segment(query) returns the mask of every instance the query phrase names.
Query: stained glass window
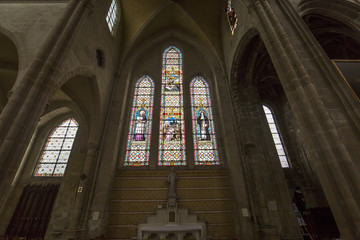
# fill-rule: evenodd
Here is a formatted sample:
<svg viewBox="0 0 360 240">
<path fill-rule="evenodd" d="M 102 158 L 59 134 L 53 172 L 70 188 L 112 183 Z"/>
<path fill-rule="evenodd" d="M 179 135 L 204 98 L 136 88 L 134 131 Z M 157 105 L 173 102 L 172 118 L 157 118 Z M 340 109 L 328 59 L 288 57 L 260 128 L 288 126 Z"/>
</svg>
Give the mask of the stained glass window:
<svg viewBox="0 0 360 240">
<path fill-rule="evenodd" d="M 289 168 L 289 166 L 286 154 L 283 146 L 282 141 L 278 132 L 278 130 L 276 124 L 274 120 L 273 115 L 270 109 L 264 105 L 263 106 L 263 107 L 267 120 L 272 136 L 274 142 L 279 158 L 282 168 Z"/>
<path fill-rule="evenodd" d="M 232 2 L 231 0 L 228 0 L 227 9 L 227 17 L 229 24 L 232 35 L 233 35 L 235 30 L 237 26 L 238 19 L 236 15 L 235 11 L 233 7 Z"/>
<path fill-rule="evenodd" d="M 162 76 L 161 97 L 160 124 L 159 149 L 159 160 L 158 164 L 161 166 L 172 165 L 186 165 L 185 144 L 185 132 L 183 102 L 183 87 L 182 56 L 180 50 L 172 46 L 168 48 L 164 51 L 163 58 Z"/>
<path fill-rule="evenodd" d="M 108 25 L 108 27 L 111 33 L 113 33 L 115 25 L 116 25 L 117 17 L 117 11 L 118 13 L 117 6 L 117 0 L 112 0 L 112 2 L 109 9 L 107 14 L 106 21 Z"/>
<path fill-rule="evenodd" d="M 124 163 L 124 166 L 142 166 L 149 165 L 150 141 L 152 121 L 153 102 L 154 94 L 154 84 L 152 79 L 148 76 L 143 76 L 137 83 L 135 87 L 135 91 L 131 115 L 131 120 L 128 137 L 126 156 Z"/>
<path fill-rule="evenodd" d="M 54 129 L 51 133 L 43 150 L 37 165 L 34 172 L 34 176 L 63 176 L 66 168 L 73 144 L 78 128 L 78 123 L 72 118 L 66 120 Z"/>
<path fill-rule="evenodd" d="M 197 77 L 192 80 L 190 87 L 191 93 L 192 123 L 194 144 L 195 161 L 195 165 L 219 165 L 219 160 L 216 141 L 215 132 L 214 122 L 212 113 L 211 100 L 209 92 L 209 87 L 206 81 L 201 77 Z"/>
</svg>

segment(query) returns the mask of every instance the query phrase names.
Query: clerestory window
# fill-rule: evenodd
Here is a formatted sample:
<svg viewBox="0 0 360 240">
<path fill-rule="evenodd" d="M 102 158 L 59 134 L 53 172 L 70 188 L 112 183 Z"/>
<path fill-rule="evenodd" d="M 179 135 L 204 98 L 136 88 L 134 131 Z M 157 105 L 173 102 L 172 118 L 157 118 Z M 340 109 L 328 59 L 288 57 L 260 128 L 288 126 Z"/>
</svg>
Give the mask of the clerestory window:
<svg viewBox="0 0 360 240">
<path fill-rule="evenodd" d="M 106 20 L 109 30 L 113 35 L 115 28 L 118 18 L 118 9 L 117 0 L 112 0 L 112 2 L 108 11 L 107 15 Z"/>
<path fill-rule="evenodd" d="M 263 106 L 263 107 L 266 117 L 272 136 L 277 152 L 282 168 L 289 168 L 289 164 L 288 161 L 283 145 L 281 138 L 279 134 L 277 126 L 274 120 L 274 118 L 272 112 L 269 108 L 264 105 Z"/>
</svg>

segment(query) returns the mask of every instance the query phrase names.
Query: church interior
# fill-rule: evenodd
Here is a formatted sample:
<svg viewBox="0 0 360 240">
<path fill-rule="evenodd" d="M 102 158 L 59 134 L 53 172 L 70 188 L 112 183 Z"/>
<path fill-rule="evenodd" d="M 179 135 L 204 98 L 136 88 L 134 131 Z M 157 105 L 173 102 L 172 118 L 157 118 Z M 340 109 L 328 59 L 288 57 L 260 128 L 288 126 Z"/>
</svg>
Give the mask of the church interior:
<svg viewBox="0 0 360 240">
<path fill-rule="evenodd" d="M 0 240 L 53 239 L 188 240 L 360 240 L 360 0 L 1 0 L 0 8 Z"/>
</svg>

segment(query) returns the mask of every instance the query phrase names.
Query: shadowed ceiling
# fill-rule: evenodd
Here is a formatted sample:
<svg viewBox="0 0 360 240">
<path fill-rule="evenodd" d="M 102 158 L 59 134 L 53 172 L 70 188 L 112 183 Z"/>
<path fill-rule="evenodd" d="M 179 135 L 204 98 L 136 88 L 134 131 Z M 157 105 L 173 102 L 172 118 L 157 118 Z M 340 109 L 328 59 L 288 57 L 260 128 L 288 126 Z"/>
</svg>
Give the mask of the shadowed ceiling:
<svg viewBox="0 0 360 240">
<path fill-rule="evenodd" d="M 135 0 L 121 0 L 121 17 L 122 39 L 122 51 L 128 52 L 130 49 L 134 48 L 143 42 L 167 31 L 179 31 L 191 36 L 201 44 L 205 44 L 209 45 L 216 50 L 218 54 L 222 52 L 221 33 L 221 18 L 225 18 L 226 0 Z"/>
<path fill-rule="evenodd" d="M 15 82 L 17 76 L 18 70 L 18 55 L 17 50 L 13 42 L 8 38 L 4 35 L 0 33 L 0 49 L 1 47 L 0 55 L 0 109 L 3 108 L 7 101 L 7 94 L 11 89 Z"/>
</svg>

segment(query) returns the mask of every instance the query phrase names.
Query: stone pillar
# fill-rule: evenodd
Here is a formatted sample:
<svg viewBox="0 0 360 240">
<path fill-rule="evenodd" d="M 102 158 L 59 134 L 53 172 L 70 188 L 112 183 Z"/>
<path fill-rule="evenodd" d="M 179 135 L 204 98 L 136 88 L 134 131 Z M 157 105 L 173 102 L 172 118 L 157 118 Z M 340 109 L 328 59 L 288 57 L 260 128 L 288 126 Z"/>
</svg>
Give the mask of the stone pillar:
<svg viewBox="0 0 360 240">
<path fill-rule="evenodd" d="M 249 180 L 248 172 L 242 160 L 243 156 L 239 147 L 239 140 L 236 125 L 237 109 L 233 107 L 232 100 L 230 94 L 231 90 L 227 83 L 228 81 L 221 69 L 217 69 L 216 73 L 216 77 L 213 90 L 217 97 L 213 99 L 214 106 L 214 118 L 217 123 L 216 128 L 218 145 L 220 154 L 227 160 L 223 162 L 229 172 L 233 192 L 234 206 L 235 210 L 234 212 L 236 224 L 236 232 L 239 239 L 255 239 L 253 224 L 252 197 L 250 193 L 248 180 Z M 241 96 L 237 95 L 238 99 Z"/>
<path fill-rule="evenodd" d="M 85 236 L 87 236 L 87 224 L 89 203 L 92 198 L 93 188 L 91 188 L 96 178 L 93 177 L 94 174 L 97 156 L 97 145 L 92 143 L 87 143 L 87 150 L 77 155 L 72 157 L 76 162 L 72 161 L 67 168 L 66 172 L 61 182 L 61 186 L 52 213 L 45 239 L 81 239 Z M 85 140 L 87 140 L 88 136 L 84 136 Z M 81 142 L 82 146 L 86 145 L 85 143 Z M 77 144 L 80 139 L 77 139 Z"/>
<path fill-rule="evenodd" d="M 280 118 L 277 115 L 277 124 L 281 132 L 281 136 L 284 143 L 285 143 L 288 156 L 291 161 L 291 170 L 284 175 L 290 180 L 289 185 L 291 193 L 296 190 L 296 186 L 301 186 L 301 189 L 305 196 L 306 202 L 308 207 L 310 208 L 329 207 L 317 176 L 309 161 L 307 151 L 306 153 L 307 145 L 298 130 L 299 128 L 288 103 L 288 102 L 283 106 Z M 290 174 L 292 175 L 285 175 Z"/>
<path fill-rule="evenodd" d="M 82 17 L 86 9 L 85 4 L 90 0 L 71 0 L 68 4 L 62 17 L 59 21 L 54 29 L 50 34 L 31 65 L 28 69 L 23 79 L 20 79 L 18 84 L 0 116 L 0 176 L 3 176 L 0 183 L 0 192 L 4 192 L 11 191 L 11 185 L 16 172 L 39 119 L 42 115 L 50 95 L 55 89 L 56 84 L 54 77 L 58 71 L 58 68 L 65 51 L 71 41 L 76 28 L 79 24 Z M 0 215 L 5 206 L 6 197 L 4 194 L 0 196 Z M 2 227 L 0 234 L 5 230 Z"/>
<path fill-rule="evenodd" d="M 252 86 L 244 86 L 245 84 L 237 87 L 237 95 L 241 96 L 234 101 L 238 130 L 243 147 L 244 155 L 242 160 L 246 171 L 246 178 L 251 201 L 254 228 L 257 235 L 254 239 L 303 239 L 297 222 L 285 179 L 273 141 L 270 131 L 268 127 L 263 109 L 261 100 L 258 94 L 258 90 Z"/>
<path fill-rule="evenodd" d="M 346 239 L 360 239 L 360 166 L 358 161 L 360 154 L 360 131 L 359 103 L 354 98 L 318 43 L 288 0 L 242 0 L 248 8 L 251 15 L 269 53 L 278 74 L 291 108 L 300 127 L 301 133 L 307 143 L 310 161 L 316 171 L 342 236 Z"/>
<path fill-rule="evenodd" d="M 97 145 L 93 144 L 88 144 L 88 148 L 83 170 L 81 174 L 78 189 L 78 193 L 74 201 L 74 209 L 71 213 L 70 222 L 69 227 L 70 231 L 85 231 L 87 227 L 88 211 L 85 210 L 88 209 L 90 203 L 93 190 L 90 186 L 92 186 L 95 179 L 94 174 L 97 157 Z"/>
</svg>

